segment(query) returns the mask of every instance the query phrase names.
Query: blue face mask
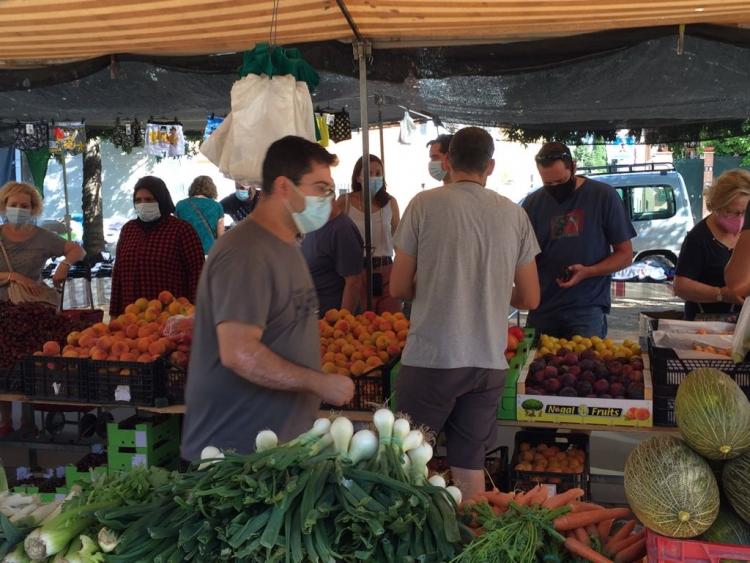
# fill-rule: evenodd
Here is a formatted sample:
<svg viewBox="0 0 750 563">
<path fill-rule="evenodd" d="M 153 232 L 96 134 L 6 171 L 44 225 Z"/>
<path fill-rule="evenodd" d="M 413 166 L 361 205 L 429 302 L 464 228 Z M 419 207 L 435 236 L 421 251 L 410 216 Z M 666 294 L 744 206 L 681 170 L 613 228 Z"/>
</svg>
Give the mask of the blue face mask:
<svg viewBox="0 0 750 563">
<path fill-rule="evenodd" d="M 32 217 L 30 210 L 24 208 L 14 207 L 7 207 L 5 214 L 7 223 L 18 226 L 33 224 Z"/>
<path fill-rule="evenodd" d="M 370 196 L 373 197 L 383 188 L 384 184 L 384 177 L 380 176 L 369 177 L 369 186 Z"/>
<path fill-rule="evenodd" d="M 294 221 L 300 233 L 305 234 L 315 231 L 322 227 L 328 220 L 331 213 L 333 196 L 311 196 L 305 195 L 305 209 L 301 212 L 291 212 Z"/>
<path fill-rule="evenodd" d="M 139 219 L 144 222 L 151 222 L 160 218 L 161 214 L 158 202 L 147 202 L 135 204 L 136 213 Z"/>
<path fill-rule="evenodd" d="M 249 197 L 249 191 L 247 190 L 236 190 L 236 196 L 240 201 L 244 201 L 248 199 Z"/>
</svg>

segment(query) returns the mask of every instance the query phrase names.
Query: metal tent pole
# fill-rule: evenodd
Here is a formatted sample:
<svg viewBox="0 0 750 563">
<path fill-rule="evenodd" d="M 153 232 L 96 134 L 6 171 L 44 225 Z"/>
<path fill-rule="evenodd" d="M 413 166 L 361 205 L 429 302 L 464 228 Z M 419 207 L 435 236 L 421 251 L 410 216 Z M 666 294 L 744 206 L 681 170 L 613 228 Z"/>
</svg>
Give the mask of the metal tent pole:
<svg viewBox="0 0 750 563">
<path fill-rule="evenodd" d="M 64 152 L 61 155 L 62 172 L 63 180 L 64 193 L 65 205 L 65 216 L 64 220 L 68 239 L 68 241 L 72 241 L 72 234 L 70 222 L 71 218 L 70 216 L 69 201 L 68 187 L 66 165 L 66 156 Z"/>
<path fill-rule="evenodd" d="M 367 82 L 367 58 L 370 53 L 370 44 L 365 42 L 356 42 L 355 47 L 359 70 L 360 108 L 360 120 L 362 135 L 362 171 L 363 175 L 362 188 L 362 196 L 364 217 L 365 235 L 366 302 L 367 310 L 372 310 L 373 300 L 372 276 L 373 272 L 372 255 L 372 237 L 371 204 L 369 185 L 370 174 L 369 169 L 369 128 Z"/>
<path fill-rule="evenodd" d="M 378 112 L 379 135 L 380 149 L 380 156 L 383 167 L 384 174 L 385 176 L 385 165 L 384 142 L 384 133 L 382 113 L 382 109 L 384 102 L 383 96 L 377 93 L 374 97 L 375 103 L 377 104 Z"/>
</svg>

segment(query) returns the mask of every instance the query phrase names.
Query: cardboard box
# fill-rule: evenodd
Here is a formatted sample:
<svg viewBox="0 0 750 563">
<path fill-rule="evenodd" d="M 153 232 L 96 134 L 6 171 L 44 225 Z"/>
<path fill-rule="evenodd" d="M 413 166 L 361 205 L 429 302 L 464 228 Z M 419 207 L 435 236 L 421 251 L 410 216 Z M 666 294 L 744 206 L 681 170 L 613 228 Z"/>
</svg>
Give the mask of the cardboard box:
<svg viewBox="0 0 750 563">
<path fill-rule="evenodd" d="M 639 427 L 653 427 L 653 386 L 647 357 L 644 353 L 644 400 L 587 398 L 583 397 L 565 397 L 545 395 L 534 395 L 526 394 L 526 382 L 531 361 L 527 361 L 518 381 L 517 390 L 517 421 L 620 426 Z M 537 355 L 533 349 L 529 355 L 529 360 Z"/>
</svg>

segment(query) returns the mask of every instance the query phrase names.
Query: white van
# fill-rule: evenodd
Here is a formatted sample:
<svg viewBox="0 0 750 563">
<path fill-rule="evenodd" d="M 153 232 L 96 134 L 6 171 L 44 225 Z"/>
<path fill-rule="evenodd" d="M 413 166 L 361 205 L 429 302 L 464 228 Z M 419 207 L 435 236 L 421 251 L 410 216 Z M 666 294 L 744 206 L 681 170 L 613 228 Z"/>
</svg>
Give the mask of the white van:
<svg viewBox="0 0 750 563">
<path fill-rule="evenodd" d="M 597 167 L 579 167 L 577 173 L 608 184 L 614 187 L 622 199 L 630 219 L 638 235 L 633 241 L 634 262 L 652 256 L 661 256 L 676 266 L 682 243 L 688 231 L 694 227 L 694 221 L 686 187 L 682 175 L 675 171 L 672 163 L 651 163 L 647 164 L 612 165 Z"/>
</svg>

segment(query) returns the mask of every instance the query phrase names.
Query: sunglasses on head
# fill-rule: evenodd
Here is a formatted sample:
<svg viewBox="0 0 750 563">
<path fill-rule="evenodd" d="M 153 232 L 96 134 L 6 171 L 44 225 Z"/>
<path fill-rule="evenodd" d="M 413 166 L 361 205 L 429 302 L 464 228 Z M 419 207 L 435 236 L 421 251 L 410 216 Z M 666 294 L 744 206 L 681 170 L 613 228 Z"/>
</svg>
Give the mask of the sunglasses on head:
<svg viewBox="0 0 750 563">
<path fill-rule="evenodd" d="M 551 153 L 542 155 L 538 154 L 535 157 L 535 161 L 538 163 L 549 163 L 554 162 L 559 160 L 563 160 L 572 161 L 572 155 L 568 152 L 563 152 L 559 153 Z"/>
</svg>

